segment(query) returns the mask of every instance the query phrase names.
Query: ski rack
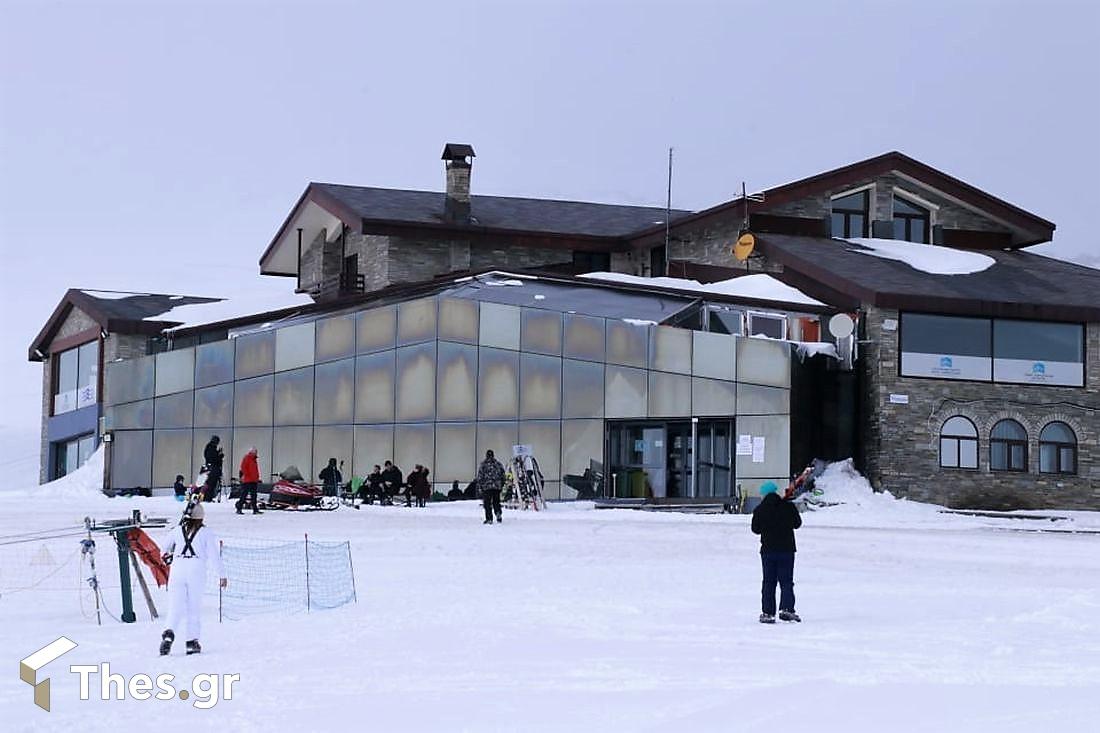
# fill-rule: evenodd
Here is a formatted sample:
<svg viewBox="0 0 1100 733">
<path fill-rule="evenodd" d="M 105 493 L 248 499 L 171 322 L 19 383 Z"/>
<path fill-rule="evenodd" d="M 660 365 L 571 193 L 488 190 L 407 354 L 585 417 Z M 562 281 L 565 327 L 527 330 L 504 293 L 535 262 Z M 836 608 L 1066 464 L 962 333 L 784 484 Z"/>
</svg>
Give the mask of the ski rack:
<svg viewBox="0 0 1100 733">
<path fill-rule="evenodd" d="M 90 517 L 85 517 L 85 526 L 90 536 L 92 532 L 108 533 L 112 535 L 118 550 L 120 585 L 122 608 L 121 620 L 125 623 L 132 623 L 136 621 L 136 615 L 133 609 L 131 580 L 128 562 L 131 550 L 128 534 L 130 529 L 155 529 L 167 527 L 168 521 L 165 517 L 143 517 L 139 509 L 134 509 L 130 517 L 125 519 L 108 520 L 98 523 Z"/>
</svg>

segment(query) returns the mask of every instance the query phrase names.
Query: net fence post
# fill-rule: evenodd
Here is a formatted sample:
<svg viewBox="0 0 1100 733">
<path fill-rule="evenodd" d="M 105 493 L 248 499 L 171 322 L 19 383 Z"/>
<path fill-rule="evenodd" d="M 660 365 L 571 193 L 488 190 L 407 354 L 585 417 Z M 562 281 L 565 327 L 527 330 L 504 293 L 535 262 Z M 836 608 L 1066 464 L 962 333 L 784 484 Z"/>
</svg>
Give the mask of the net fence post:
<svg viewBox="0 0 1100 733">
<path fill-rule="evenodd" d="M 219 577 L 218 584 L 218 601 L 219 623 L 223 623 L 223 590 L 221 580 Z M 224 568 L 223 550 L 224 544 L 223 540 L 219 540 L 219 557 L 222 561 Z"/>
<path fill-rule="evenodd" d="M 354 571 L 350 541 L 346 542 L 348 555 L 349 569 L 351 575 L 351 579 L 353 595 L 353 602 L 357 604 L 357 595 Z"/>
<path fill-rule="evenodd" d="M 305 533 L 305 561 L 306 583 L 307 612 L 309 612 L 311 608 L 310 585 L 309 549 L 308 533 Z"/>
</svg>

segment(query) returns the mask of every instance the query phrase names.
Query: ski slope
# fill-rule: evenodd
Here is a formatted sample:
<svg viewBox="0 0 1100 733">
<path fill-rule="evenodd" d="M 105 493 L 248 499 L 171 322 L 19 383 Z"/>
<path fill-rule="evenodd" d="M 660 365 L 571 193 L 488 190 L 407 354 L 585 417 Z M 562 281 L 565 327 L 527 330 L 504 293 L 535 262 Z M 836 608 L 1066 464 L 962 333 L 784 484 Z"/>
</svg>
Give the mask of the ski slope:
<svg viewBox="0 0 1100 733">
<path fill-rule="evenodd" d="M 78 591 L 28 591 L 0 596 L 0 656 L 9 672 L 0 676 L 0 716 L 5 731 L 99 730 L 226 731 L 330 730 L 431 731 L 979 731 L 1094 730 L 1100 717 L 1100 534 L 1040 533 L 1026 529 L 1099 530 L 1096 514 L 1072 513 L 1062 522 L 943 515 L 935 509 L 848 487 L 845 505 L 807 513 L 797 539 L 796 590 L 803 624 L 760 625 L 758 547 L 745 516 L 658 514 L 559 503 L 542 513 L 506 511 L 503 525 L 484 526 L 476 503 L 434 504 L 423 510 L 376 506 L 310 514 L 235 515 L 227 502 L 208 509 L 208 524 L 226 537 L 352 540 L 359 604 L 328 611 L 217 624 L 215 605 L 208 602 L 201 657 L 156 656 L 160 629 L 137 598 L 138 623 L 96 625 Z M 105 662 L 122 674 L 241 674 L 232 698 L 203 710 L 184 700 L 81 701 L 69 665 Z M 64 491 L 12 492 L 0 498 L 0 536 L 79 523 L 85 515 L 120 519 L 136 506 L 153 515 L 177 514 L 180 505 L 170 499 L 103 499 L 71 484 Z M 51 677 L 53 708 L 48 714 L 32 705 L 32 689 L 16 676 L 16 662 L 62 634 L 80 646 L 39 673 Z M 100 542 L 99 567 L 109 568 L 115 556 Z M 103 600 L 117 614 L 118 590 L 106 589 Z"/>
</svg>

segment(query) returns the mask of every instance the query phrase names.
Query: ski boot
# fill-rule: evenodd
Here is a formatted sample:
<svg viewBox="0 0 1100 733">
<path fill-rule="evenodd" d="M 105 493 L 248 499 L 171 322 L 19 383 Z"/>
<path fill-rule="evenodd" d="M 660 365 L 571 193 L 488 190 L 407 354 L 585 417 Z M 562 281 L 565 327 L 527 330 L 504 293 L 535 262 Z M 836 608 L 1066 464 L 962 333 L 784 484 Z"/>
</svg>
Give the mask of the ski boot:
<svg viewBox="0 0 1100 733">
<path fill-rule="evenodd" d="M 174 639 L 174 632 L 171 630 L 165 630 L 162 635 L 162 640 L 159 648 L 159 652 L 161 656 L 169 655 Z"/>
<path fill-rule="evenodd" d="M 759 617 L 759 622 L 766 624 L 774 624 L 776 621 L 774 615 L 766 613 L 761 613 Z"/>
<path fill-rule="evenodd" d="M 197 639 L 193 639 L 186 642 L 186 654 L 188 655 L 197 654 L 201 653 L 201 647 Z"/>
<path fill-rule="evenodd" d="M 801 619 L 798 614 L 793 611 L 784 610 L 780 610 L 778 616 L 780 620 L 788 622 L 796 622 L 800 623 Z"/>
<path fill-rule="evenodd" d="M 496 522 L 498 523 L 502 523 L 502 515 L 498 514 L 496 516 Z"/>
<path fill-rule="evenodd" d="M 485 519 L 483 522 L 483 524 L 490 525 L 494 522 L 493 521 L 492 519 Z"/>
</svg>

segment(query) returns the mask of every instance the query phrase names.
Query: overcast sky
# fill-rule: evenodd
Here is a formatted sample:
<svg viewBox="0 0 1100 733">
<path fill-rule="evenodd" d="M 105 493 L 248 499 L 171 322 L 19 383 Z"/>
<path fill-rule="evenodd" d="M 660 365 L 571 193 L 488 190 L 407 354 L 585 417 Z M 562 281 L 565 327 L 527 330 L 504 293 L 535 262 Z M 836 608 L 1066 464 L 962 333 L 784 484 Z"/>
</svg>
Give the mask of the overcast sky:
<svg viewBox="0 0 1100 733">
<path fill-rule="evenodd" d="M 0 2 L 0 241 L 4 257 L 0 469 L 36 465 L 41 367 L 26 361 L 28 345 L 69 286 L 231 296 L 242 290 L 293 287 L 293 281 L 259 277 L 257 259 L 309 180 L 439 190 L 444 182 L 440 150 L 445 141 L 472 143 L 477 151 L 471 187 L 477 193 L 664 205 L 667 147 L 675 147 L 674 207 L 697 209 L 733 197 L 743 179 L 759 190 L 896 148 L 1058 224 L 1054 242 L 1045 253 L 1100 265 L 1097 225 L 1100 11 L 1094 2 L 734 2 L 344 3 L 306 2 Z"/>
</svg>

